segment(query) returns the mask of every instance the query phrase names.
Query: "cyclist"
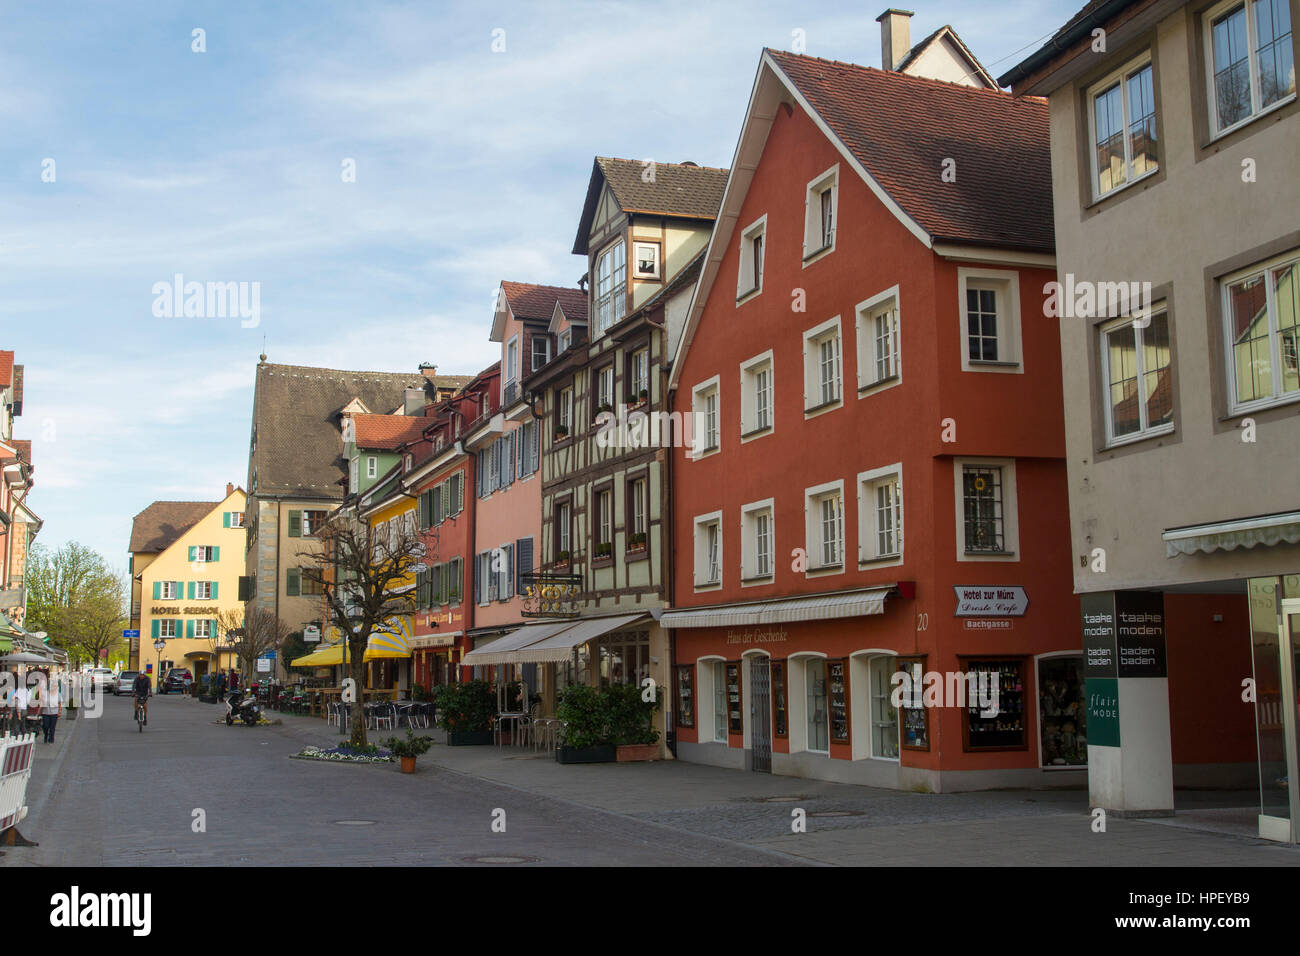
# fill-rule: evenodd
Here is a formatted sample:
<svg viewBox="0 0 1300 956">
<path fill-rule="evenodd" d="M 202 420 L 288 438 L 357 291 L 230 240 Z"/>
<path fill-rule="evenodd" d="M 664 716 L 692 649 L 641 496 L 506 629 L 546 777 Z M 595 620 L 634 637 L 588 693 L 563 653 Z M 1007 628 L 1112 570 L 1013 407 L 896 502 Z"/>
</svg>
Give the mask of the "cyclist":
<svg viewBox="0 0 1300 956">
<path fill-rule="evenodd" d="M 145 672 L 140 672 L 135 680 L 133 684 L 133 694 L 137 706 L 143 710 L 144 716 L 144 724 L 147 724 L 147 701 L 151 693 L 152 688 L 150 679 Z"/>
</svg>

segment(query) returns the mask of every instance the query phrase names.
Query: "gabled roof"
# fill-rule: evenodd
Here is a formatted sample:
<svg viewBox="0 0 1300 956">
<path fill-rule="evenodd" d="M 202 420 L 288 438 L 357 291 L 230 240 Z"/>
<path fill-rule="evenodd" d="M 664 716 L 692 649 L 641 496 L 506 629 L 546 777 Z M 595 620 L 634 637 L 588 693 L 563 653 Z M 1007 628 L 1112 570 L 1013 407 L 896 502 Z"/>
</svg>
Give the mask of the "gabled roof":
<svg viewBox="0 0 1300 956">
<path fill-rule="evenodd" d="M 908 72 L 908 67 L 916 62 L 930 47 L 947 41 L 960 60 L 965 62 L 968 67 L 968 76 L 983 84 L 990 89 L 999 89 L 998 84 L 972 52 L 964 43 L 950 25 L 944 25 L 919 42 L 908 51 L 895 67 L 898 72 Z"/>
<path fill-rule="evenodd" d="M 393 450 L 406 443 L 420 440 L 424 431 L 435 420 L 422 416 L 359 414 L 352 416 L 355 428 L 354 441 L 359 448 Z"/>
<path fill-rule="evenodd" d="M 262 363 L 258 365 L 254 401 L 255 449 L 250 457 L 250 487 L 256 496 L 341 500 L 344 492 L 340 486 L 338 412 L 355 398 L 370 410 L 390 410 L 402 407 L 404 387 L 422 387 L 425 379 L 419 372 L 397 373 L 340 370 Z M 255 487 L 251 482 L 254 471 L 257 479 Z"/>
<path fill-rule="evenodd" d="M 767 49 L 766 53 L 842 144 L 880 186 L 933 241 L 965 242 L 1049 253 L 1054 250 L 1048 108 L 1045 101 L 817 58 Z M 955 163 L 955 182 L 943 182 L 940 175 L 948 158 Z"/>
<path fill-rule="evenodd" d="M 173 501 L 156 501 L 135 516 L 128 551 L 132 553 L 157 553 L 162 552 L 219 505 L 220 501 L 193 502 Z"/>
<path fill-rule="evenodd" d="M 727 181 L 728 170 L 689 163 L 653 163 L 653 178 L 646 174 L 651 170 L 647 161 L 596 156 L 573 250 L 574 254 L 586 255 L 591 226 L 604 183 L 608 184 L 624 213 L 642 213 L 682 218 L 711 220 L 716 216 Z"/>
<path fill-rule="evenodd" d="M 515 319 L 529 319 L 548 322 L 558 303 L 569 317 L 580 315 L 579 322 L 586 319 L 588 304 L 588 293 L 583 289 L 504 281 L 501 285 Z"/>
<path fill-rule="evenodd" d="M 1093 29 L 1104 28 L 1109 49 L 1120 50 L 1130 37 L 1148 29 L 1151 23 L 1185 5 L 1186 0 L 1088 0 L 1046 43 L 997 79 L 1000 84 L 1012 87 L 1017 94 L 1047 95 L 1068 79 L 1092 69 L 1098 58 L 1091 48 Z M 1068 77 L 1052 80 L 1052 74 L 1069 63 Z"/>
<path fill-rule="evenodd" d="M 733 233 L 755 170 L 761 162 L 770 129 L 783 104 L 803 110 L 844 159 L 843 175 L 857 175 L 887 210 L 926 248 L 949 243 L 1049 254 L 1054 252 L 1048 113 L 1046 101 L 767 49 L 763 50 L 727 185 L 672 365 L 670 386 L 675 388 L 685 354 Z M 941 175 L 949 158 L 955 163 L 956 180 L 945 183 Z"/>
</svg>

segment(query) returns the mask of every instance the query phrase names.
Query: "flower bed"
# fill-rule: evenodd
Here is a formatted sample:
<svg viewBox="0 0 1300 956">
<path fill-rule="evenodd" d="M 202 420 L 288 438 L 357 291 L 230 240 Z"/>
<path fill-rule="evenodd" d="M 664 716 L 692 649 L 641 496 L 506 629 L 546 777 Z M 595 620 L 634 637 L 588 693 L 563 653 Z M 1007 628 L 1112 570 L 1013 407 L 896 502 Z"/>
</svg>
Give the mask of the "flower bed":
<svg viewBox="0 0 1300 956">
<path fill-rule="evenodd" d="M 324 761 L 362 763 L 372 763 L 391 762 L 393 758 L 390 752 L 371 745 L 365 752 L 344 745 L 327 749 L 311 746 L 307 747 L 297 754 L 290 756 L 295 759 L 319 760 Z"/>
</svg>

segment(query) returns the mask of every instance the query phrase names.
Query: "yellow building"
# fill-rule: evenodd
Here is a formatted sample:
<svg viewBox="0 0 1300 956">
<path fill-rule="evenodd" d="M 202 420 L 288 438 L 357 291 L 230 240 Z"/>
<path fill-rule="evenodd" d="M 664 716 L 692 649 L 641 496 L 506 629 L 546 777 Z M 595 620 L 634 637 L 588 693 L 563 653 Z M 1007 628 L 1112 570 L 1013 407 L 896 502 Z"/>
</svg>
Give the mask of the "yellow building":
<svg viewBox="0 0 1300 956">
<path fill-rule="evenodd" d="M 238 609 L 242 615 L 244 601 L 240 599 L 239 586 L 245 563 L 245 491 L 228 483 L 224 500 L 204 502 L 156 501 L 134 518 L 130 549 L 130 569 L 132 581 L 132 627 L 139 630 L 140 638 L 132 641 L 130 667 L 150 672 L 156 681 L 171 667 L 187 667 L 197 680 L 208 671 L 234 666 L 234 655 L 217 624 L 222 611 Z M 165 644 L 160 651 L 154 647 L 159 640 Z"/>
</svg>

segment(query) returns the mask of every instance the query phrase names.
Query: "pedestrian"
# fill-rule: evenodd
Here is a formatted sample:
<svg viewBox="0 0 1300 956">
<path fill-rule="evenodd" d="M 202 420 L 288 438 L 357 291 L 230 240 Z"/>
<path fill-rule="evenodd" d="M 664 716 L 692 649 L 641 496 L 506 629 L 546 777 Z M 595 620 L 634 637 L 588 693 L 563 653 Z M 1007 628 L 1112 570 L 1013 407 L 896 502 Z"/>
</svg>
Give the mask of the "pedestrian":
<svg viewBox="0 0 1300 956">
<path fill-rule="evenodd" d="M 45 743 L 53 744 L 58 717 L 62 715 L 62 696 L 59 690 L 57 678 L 50 678 L 38 688 L 38 692 L 42 727 Z"/>
<path fill-rule="evenodd" d="M 183 680 L 184 694 L 188 696 L 192 696 L 192 686 L 193 682 L 191 674 L 187 671 Z"/>
<path fill-rule="evenodd" d="M 30 702 L 30 692 L 22 683 L 16 683 L 11 700 L 11 708 L 12 722 L 10 730 L 11 734 L 17 735 L 25 732 L 25 720 Z"/>
<path fill-rule="evenodd" d="M 227 680 L 225 672 L 221 672 L 217 675 L 216 686 L 217 695 L 219 701 L 224 701 L 226 692 Z"/>
</svg>

